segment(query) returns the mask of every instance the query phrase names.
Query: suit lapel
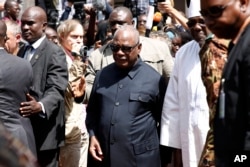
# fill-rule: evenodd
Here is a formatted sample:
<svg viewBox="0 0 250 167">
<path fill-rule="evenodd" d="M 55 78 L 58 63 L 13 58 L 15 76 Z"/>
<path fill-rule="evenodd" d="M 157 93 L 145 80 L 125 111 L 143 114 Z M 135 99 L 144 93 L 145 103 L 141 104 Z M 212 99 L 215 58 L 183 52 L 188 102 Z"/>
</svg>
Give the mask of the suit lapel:
<svg viewBox="0 0 250 167">
<path fill-rule="evenodd" d="M 45 54 L 44 50 L 46 47 L 47 43 L 47 39 L 45 38 L 37 49 L 36 49 L 34 54 L 30 61 L 30 62 L 32 66 L 38 61 L 41 56 L 44 56 L 44 52 Z"/>
<path fill-rule="evenodd" d="M 39 52 L 36 50 L 31 60 L 30 61 L 31 65 L 33 66 L 35 64 L 42 54 L 41 53 L 43 52 Z M 39 48 L 38 47 L 38 49 L 39 49 Z M 40 54 L 39 55 L 39 53 L 40 53 Z"/>
<path fill-rule="evenodd" d="M 36 54 L 36 51 L 35 53 L 30 61 L 31 65 L 33 66 L 40 57 L 40 55 L 38 54 Z"/>
<path fill-rule="evenodd" d="M 230 78 L 230 75 L 234 65 L 236 61 L 237 55 L 235 52 L 235 47 L 233 47 L 231 51 L 229 53 L 227 62 L 223 70 L 223 78 L 227 79 Z"/>
</svg>

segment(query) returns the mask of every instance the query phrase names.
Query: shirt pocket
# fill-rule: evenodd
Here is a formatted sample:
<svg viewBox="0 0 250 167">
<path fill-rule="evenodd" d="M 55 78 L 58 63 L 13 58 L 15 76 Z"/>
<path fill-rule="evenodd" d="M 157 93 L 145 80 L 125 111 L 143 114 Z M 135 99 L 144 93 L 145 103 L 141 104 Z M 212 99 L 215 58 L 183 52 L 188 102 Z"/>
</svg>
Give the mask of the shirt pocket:
<svg viewBox="0 0 250 167">
<path fill-rule="evenodd" d="M 129 98 L 129 112 L 134 115 L 138 115 L 142 113 L 142 112 L 149 111 L 150 109 L 150 104 L 152 100 L 151 96 L 148 94 L 143 93 L 139 92 L 131 92 Z"/>
<path fill-rule="evenodd" d="M 137 155 L 145 153 L 148 151 L 155 150 L 155 149 L 159 149 L 159 143 L 157 139 L 153 138 L 146 140 L 141 142 L 141 143 L 134 144 L 133 146 L 135 155 Z"/>
</svg>

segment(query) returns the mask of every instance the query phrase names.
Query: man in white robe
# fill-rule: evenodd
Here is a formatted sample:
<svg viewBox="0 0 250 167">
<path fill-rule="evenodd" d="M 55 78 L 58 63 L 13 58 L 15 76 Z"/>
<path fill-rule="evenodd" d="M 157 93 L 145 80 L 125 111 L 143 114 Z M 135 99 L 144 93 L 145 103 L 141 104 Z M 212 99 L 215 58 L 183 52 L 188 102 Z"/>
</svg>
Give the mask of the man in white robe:
<svg viewBox="0 0 250 167">
<path fill-rule="evenodd" d="M 203 43 L 207 35 L 207 31 L 205 25 L 204 20 L 196 10 L 192 10 L 191 14 L 189 14 L 189 20 L 187 24 L 194 39 L 183 46 L 180 49 L 176 54 L 175 62 L 166 93 L 163 107 L 161 123 L 161 129 L 160 144 L 166 146 L 181 149 L 182 153 L 182 162 L 184 167 L 197 167 L 206 139 L 207 132 L 209 128 L 209 112 L 206 97 L 206 91 L 201 78 L 201 67 L 199 55 L 200 47 Z"/>
</svg>

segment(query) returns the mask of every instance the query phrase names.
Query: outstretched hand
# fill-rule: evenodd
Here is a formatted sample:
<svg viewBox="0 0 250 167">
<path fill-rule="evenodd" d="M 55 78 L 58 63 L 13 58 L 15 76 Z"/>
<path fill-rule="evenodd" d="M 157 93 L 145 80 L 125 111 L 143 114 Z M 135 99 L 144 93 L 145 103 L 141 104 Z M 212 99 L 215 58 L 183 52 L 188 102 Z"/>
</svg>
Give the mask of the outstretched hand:
<svg viewBox="0 0 250 167">
<path fill-rule="evenodd" d="M 85 78 L 83 75 L 81 78 L 76 81 L 71 83 L 71 87 L 72 93 L 74 97 L 75 98 L 82 97 L 84 95 L 86 86 Z"/>
<path fill-rule="evenodd" d="M 20 108 L 19 111 L 20 109 L 20 114 L 24 117 L 28 117 L 32 115 L 36 114 L 42 111 L 42 107 L 40 103 L 36 101 L 36 99 L 28 93 L 29 94 L 26 94 L 27 101 L 25 102 L 21 102 Z"/>
</svg>

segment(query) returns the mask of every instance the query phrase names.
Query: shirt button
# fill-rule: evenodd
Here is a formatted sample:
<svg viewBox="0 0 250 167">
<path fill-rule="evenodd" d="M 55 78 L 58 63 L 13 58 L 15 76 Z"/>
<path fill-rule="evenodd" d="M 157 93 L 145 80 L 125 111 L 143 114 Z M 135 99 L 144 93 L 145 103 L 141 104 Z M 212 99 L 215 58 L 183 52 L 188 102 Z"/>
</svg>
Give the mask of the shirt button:
<svg viewBox="0 0 250 167">
<path fill-rule="evenodd" d="M 121 84 L 119 84 L 119 88 L 122 89 L 123 87 L 123 85 Z"/>
<path fill-rule="evenodd" d="M 116 101 L 115 106 L 119 106 L 119 102 L 117 102 Z"/>
<path fill-rule="evenodd" d="M 114 144 L 115 142 L 114 138 L 113 140 L 110 141 L 110 144 Z"/>
</svg>

